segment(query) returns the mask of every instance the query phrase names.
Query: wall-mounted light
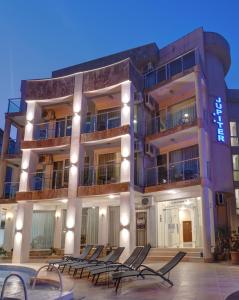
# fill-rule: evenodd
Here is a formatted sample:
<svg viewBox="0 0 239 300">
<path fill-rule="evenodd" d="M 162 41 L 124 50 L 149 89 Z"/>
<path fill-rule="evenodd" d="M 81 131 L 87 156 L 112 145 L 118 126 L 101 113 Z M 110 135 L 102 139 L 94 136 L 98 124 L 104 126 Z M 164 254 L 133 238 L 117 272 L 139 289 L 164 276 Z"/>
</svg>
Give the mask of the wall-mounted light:
<svg viewBox="0 0 239 300">
<path fill-rule="evenodd" d="M 6 218 L 9 222 L 10 221 L 13 219 L 13 213 L 9 211 L 6 213 Z"/>
<path fill-rule="evenodd" d="M 62 200 L 58 200 L 63 203 L 67 203 L 68 201 L 68 199 L 60 199 Z"/>
<path fill-rule="evenodd" d="M 76 153 L 72 153 L 70 158 L 71 164 L 75 165 L 78 161 L 78 154 Z"/>
<path fill-rule="evenodd" d="M 108 197 L 111 199 L 114 199 L 116 196 L 114 194 L 110 194 Z"/>
<path fill-rule="evenodd" d="M 61 213 L 60 210 L 57 210 L 55 213 L 55 218 L 58 219 L 61 217 Z"/>
</svg>

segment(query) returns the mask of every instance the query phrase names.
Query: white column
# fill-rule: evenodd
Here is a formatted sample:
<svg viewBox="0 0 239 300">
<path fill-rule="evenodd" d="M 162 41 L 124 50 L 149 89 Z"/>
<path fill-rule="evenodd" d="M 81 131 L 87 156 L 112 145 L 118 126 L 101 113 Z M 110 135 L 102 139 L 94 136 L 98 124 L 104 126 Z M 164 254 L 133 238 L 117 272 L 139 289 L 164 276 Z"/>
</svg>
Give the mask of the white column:
<svg viewBox="0 0 239 300">
<path fill-rule="evenodd" d="M 70 160 L 71 164 L 70 168 L 69 177 L 68 194 L 68 198 L 66 220 L 66 226 L 67 230 L 65 238 L 65 254 L 69 254 L 78 255 L 80 252 L 81 232 L 82 206 L 81 200 L 77 196 L 79 177 L 80 151 L 80 134 L 82 106 L 82 95 L 83 73 L 75 75 L 75 83 L 73 103 L 73 113 L 74 113 L 72 121 L 72 135 L 71 139 Z"/>
<path fill-rule="evenodd" d="M 55 223 L 54 240 L 54 248 L 59 249 L 61 249 L 62 229 L 63 222 L 62 211 L 61 207 L 57 207 L 56 209 L 55 216 Z"/>
<path fill-rule="evenodd" d="M 20 263 L 27 262 L 29 258 L 30 245 L 31 241 L 32 227 L 32 222 L 33 204 L 30 202 L 20 202 L 22 203 L 18 203 L 17 209 L 16 222 L 15 231 L 14 244 L 13 257 L 12 259 L 13 263 Z"/>
<path fill-rule="evenodd" d="M 29 190 L 30 178 L 29 174 L 32 173 L 34 173 L 36 169 L 36 165 L 38 161 L 38 157 L 37 153 L 33 152 L 32 150 L 26 149 L 24 150 L 22 150 L 22 157 L 21 168 L 20 181 L 19 190 L 20 192 L 24 192 Z"/>
<path fill-rule="evenodd" d="M 15 209 L 11 208 L 12 209 L 8 209 L 6 213 L 6 217 L 4 233 L 4 241 L 3 248 L 8 252 L 10 252 L 13 248 L 14 235 L 15 223 Z"/>
<path fill-rule="evenodd" d="M 122 158 L 121 167 L 121 182 L 129 182 L 130 187 L 128 192 L 120 193 L 120 245 L 126 248 L 121 258 L 122 260 L 130 254 L 135 246 L 136 242 L 136 234 L 135 213 L 134 186 L 134 131 L 133 124 L 134 92 L 134 88 L 131 82 L 127 81 L 122 84 L 121 89 L 121 100 L 122 104 L 121 109 L 121 126 L 126 125 L 130 125 L 130 133 L 122 136 L 121 139 L 121 154 Z"/>
<path fill-rule="evenodd" d="M 25 141 L 29 141 L 33 140 L 34 130 L 34 124 L 38 123 L 41 113 L 41 109 L 39 105 L 38 105 L 36 101 L 30 101 L 27 103 L 26 122 L 25 131 L 24 135 L 24 139 Z"/>
<path fill-rule="evenodd" d="M 107 245 L 108 243 L 108 230 L 109 230 L 108 226 L 109 216 L 108 211 L 108 207 L 106 206 L 100 206 L 99 209 L 99 223 L 98 240 L 98 244 L 101 245 Z"/>
<path fill-rule="evenodd" d="M 157 214 L 156 205 L 153 198 L 152 204 L 149 208 L 148 214 L 147 225 L 147 242 L 151 244 L 152 247 L 156 247 L 157 241 L 157 223 L 156 218 Z"/>
<path fill-rule="evenodd" d="M 201 190 L 202 202 L 202 221 L 203 225 L 202 229 L 203 239 L 203 247 L 204 259 L 208 261 L 212 259 L 212 250 L 213 238 L 215 241 L 214 221 L 214 217 L 212 199 L 212 194 L 209 188 L 209 181 L 207 171 L 207 163 L 210 159 L 209 152 L 209 144 L 208 135 L 203 125 L 204 120 L 203 113 L 203 107 L 205 107 L 206 96 L 205 92 L 205 88 L 202 84 L 200 69 L 195 70 L 195 86 L 196 98 L 197 116 L 199 120 L 198 133 L 198 137 L 199 155 L 200 159 L 199 163 L 200 167 L 200 175 L 202 182 Z"/>
</svg>

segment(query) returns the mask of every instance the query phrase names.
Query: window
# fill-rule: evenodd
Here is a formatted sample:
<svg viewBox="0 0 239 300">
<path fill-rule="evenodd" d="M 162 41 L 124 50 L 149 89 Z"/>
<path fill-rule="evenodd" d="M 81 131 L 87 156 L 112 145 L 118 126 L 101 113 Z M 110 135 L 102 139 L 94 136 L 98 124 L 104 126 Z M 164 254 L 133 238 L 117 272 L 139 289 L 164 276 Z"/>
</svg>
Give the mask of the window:
<svg viewBox="0 0 239 300">
<path fill-rule="evenodd" d="M 239 181 L 239 155 L 232 155 L 233 165 L 233 173 L 234 181 Z"/>
<path fill-rule="evenodd" d="M 230 130 L 231 142 L 231 146 L 239 146 L 238 131 L 237 127 L 237 123 L 235 122 L 230 122 Z"/>
</svg>

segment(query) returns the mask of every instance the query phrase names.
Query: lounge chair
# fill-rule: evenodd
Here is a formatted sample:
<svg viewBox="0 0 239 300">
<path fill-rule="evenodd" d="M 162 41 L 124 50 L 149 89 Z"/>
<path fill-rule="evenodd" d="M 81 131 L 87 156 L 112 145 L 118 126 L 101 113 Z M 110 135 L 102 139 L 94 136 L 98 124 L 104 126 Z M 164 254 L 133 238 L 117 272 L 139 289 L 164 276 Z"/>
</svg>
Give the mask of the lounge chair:
<svg viewBox="0 0 239 300">
<path fill-rule="evenodd" d="M 73 276 L 75 276 L 79 270 L 81 270 L 80 279 L 82 276 L 83 272 L 85 268 L 88 268 L 92 266 L 99 266 L 99 265 L 103 266 L 107 266 L 107 264 L 111 264 L 116 262 L 117 261 L 124 250 L 126 248 L 122 247 L 118 247 L 105 257 L 100 260 L 91 261 L 87 263 L 84 263 L 84 262 L 72 265 L 70 266 L 74 269 Z"/>
<path fill-rule="evenodd" d="M 60 265 L 67 262 L 73 262 L 73 261 L 85 259 L 89 254 L 93 246 L 91 245 L 86 245 L 81 254 L 82 255 L 76 256 L 78 257 L 67 255 L 66 255 L 61 259 L 50 260 L 48 263 L 49 265 L 48 269 L 52 266 L 56 265 Z"/>
<path fill-rule="evenodd" d="M 168 283 L 172 286 L 173 286 L 173 282 L 169 279 L 170 272 L 183 258 L 186 254 L 185 252 L 178 252 L 171 260 L 158 270 L 154 270 L 146 266 L 142 265 L 140 266 L 144 268 L 139 271 L 140 270 L 132 270 L 116 272 L 112 274 L 112 277 L 115 282 L 116 289 L 116 293 L 117 293 L 119 285 L 122 279 L 123 278 L 134 277 L 134 276 L 143 278 L 144 280 L 145 276 L 158 276 Z M 165 276 L 168 275 L 167 277 Z"/>
<path fill-rule="evenodd" d="M 84 263 L 88 262 L 89 260 L 93 260 L 97 258 L 98 258 L 104 247 L 105 246 L 100 245 L 96 246 L 96 247 L 91 255 L 88 255 L 84 258 L 71 260 L 61 263 L 58 268 L 63 273 L 65 269 L 65 267 L 69 267 L 73 264 Z"/>
<path fill-rule="evenodd" d="M 142 251 L 144 256 L 145 251 L 143 251 L 144 248 L 142 247 L 136 247 L 134 250 L 125 262 L 122 263 L 118 263 L 110 264 L 106 266 L 96 266 L 90 267 L 87 269 L 89 272 L 89 277 L 91 274 L 93 283 L 95 279 L 95 286 L 96 285 L 98 281 L 101 274 L 116 271 L 120 269 L 121 271 L 124 267 L 124 266 L 128 267 L 132 266 L 133 268 L 134 263 L 138 257 L 139 256 L 140 256 Z"/>
</svg>

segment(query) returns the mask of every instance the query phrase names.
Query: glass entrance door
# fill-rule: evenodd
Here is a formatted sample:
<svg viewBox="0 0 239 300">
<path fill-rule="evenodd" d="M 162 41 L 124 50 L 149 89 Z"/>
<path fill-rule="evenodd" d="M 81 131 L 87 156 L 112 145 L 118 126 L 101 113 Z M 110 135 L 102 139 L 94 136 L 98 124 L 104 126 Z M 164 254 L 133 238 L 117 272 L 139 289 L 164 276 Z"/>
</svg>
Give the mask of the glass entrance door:
<svg viewBox="0 0 239 300">
<path fill-rule="evenodd" d="M 164 240 L 165 247 L 178 247 L 180 242 L 179 227 L 179 209 L 177 208 L 173 208 L 169 209 L 164 209 L 164 221 L 165 219 L 164 228 L 164 232 L 165 242 Z"/>
</svg>

